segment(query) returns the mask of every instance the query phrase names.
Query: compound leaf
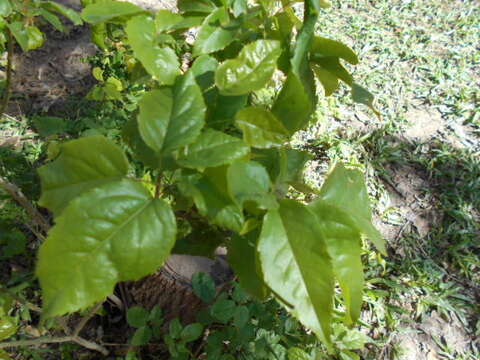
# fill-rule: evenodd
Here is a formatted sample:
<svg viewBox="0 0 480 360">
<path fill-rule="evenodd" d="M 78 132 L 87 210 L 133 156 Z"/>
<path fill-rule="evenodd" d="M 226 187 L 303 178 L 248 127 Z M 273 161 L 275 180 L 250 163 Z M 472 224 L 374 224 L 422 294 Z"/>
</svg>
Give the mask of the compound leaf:
<svg viewBox="0 0 480 360">
<path fill-rule="evenodd" d="M 235 123 L 238 128 L 243 132 L 244 141 L 253 147 L 262 148 L 268 148 L 283 145 L 288 139 L 288 131 L 280 121 L 268 110 L 258 107 L 248 107 L 243 109 L 236 114 Z"/>
<path fill-rule="evenodd" d="M 173 88 L 163 88 L 145 93 L 139 104 L 140 112 L 138 117 L 139 129 L 141 135 L 146 144 L 156 152 L 169 152 L 191 143 L 197 138 L 204 124 L 204 120 L 206 108 L 202 95 L 201 90 L 196 83 L 192 73 L 188 72 L 184 76 L 178 77 Z"/>
<path fill-rule="evenodd" d="M 56 160 L 39 168 L 38 171 L 41 181 L 42 195 L 39 201 L 40 205 L 50 209 L 57 217 L 71 200 L 87 190 L 124 177 L 128 170 L 128 161 L 121 148 L 103 136 L 91 136 L 69 141 L 61 145 L 60 154 Z"/>
<path fill-rule="evenodd" d="M 230 96 L 247 94 L 253 91 L 259 90 L 264 87 L 271 78 L 276 68 L 276 62 L 281 53 L 281 49 L 280 42 L 275 40 L 258 40 L 244 46 L 237 58 L 228 60 L 221 64 L 218 68 L 215 74 L 215 82 L 221 94 Z"/>
<path fill-rule="evenodd" d="M 240 139 L 212 129 L 207 129 L 191 144 L 186 148 L 184 156 L 178 159 L 178 163 L 185 167 L 203 169 L 228 164 L 247 155 L 251 149 Z"/>
<path fill-rule="evenodd" d="M 176 224 L 174 215 L 170 207 L 165 201 L 152 197 L 148 189 L 138 182 L 125 179 L 120 181 L 109 183 L 85 193 L 70 203 L 51 230 L 47 239 L 42 245 L 39 252 L 39 259 L 36 272 L 43 290 L 44 316 L 49 317 L 65 314 L 83 309 L 103 299 L 112 293 L 116 282 L 120 281 L 135 280 L 153 272 L 163 264 L 175 242 Z"/>
<path fill-rule="evenodd" d="M 145 70 L 162 84 L 170 85 L 174 83 L 175 79 L 180 73 L 180 64 L 174 50 L 169 47 L 160 47 L 155 41 L 156 35 L 155 22 L 150 16 L 142 15 L 135 17 L 128 21 L 125 30 L 127 34 L 128 40 L 136 56 L 144 66 Z"/>
<path fill-rule="evenodd" d="M 265 282 L 285 305 L 289 311 L 328 345 L 332 344 L 330 340 L 334 285 L 332 266 L 317 218 L 306 206 L 296 201 L 287 199 L 280 202 L 279 210 L 269 210 L 265 216 L 261 233 L 258 244 L 258 249 Z"/>
<path fill-rule="evenodd" d="M 371 224 L 372 217 L 368 194 L 363 175 L 361 171 L 357 170 L 348 169 L 340 163 L 335 166 L 326 179 L 319 193 L 319 198 L 332 205 L 335 206 L 349 214 L 362 234 L 369 238 L 382 253 L 386 254 L 385 244 L 381 235 L 375 227 Z"/>
</svg>

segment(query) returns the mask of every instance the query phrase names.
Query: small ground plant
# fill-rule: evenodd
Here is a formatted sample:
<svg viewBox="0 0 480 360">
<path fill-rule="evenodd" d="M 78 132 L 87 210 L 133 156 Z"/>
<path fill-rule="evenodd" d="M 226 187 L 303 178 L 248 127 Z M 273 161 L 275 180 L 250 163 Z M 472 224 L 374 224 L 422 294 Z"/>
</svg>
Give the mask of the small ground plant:
<svg viewBox="0 0 480 360">
<path fill-rule="evenodd" d="M 317 100 L 317 80 L 329 96 L 338 88 L 340 80 L 352 88 L 352 99 L 373 108 L 373 95 L 356 83 L 341 62 L 359 63 L 356 54 L 341 42 L 313 35 L 320 9 L 328 5 L 324 0 L 289 1 L 203 0 L 178 0 L 179 13 L 162 10 L 152 13 L 127 2 L 86 0 L 81 18 L 92 25 L 93 39 L 100 47 L 119 46 L 126 50 L 127 69 L 144 90 L 138 103 L 137 116 L 129 120 L 122 130 L 122 140 L 128 151 L 104 136 L 88 136 L 62 143 L 52 143 L 48 152 L 50 162 L 39 169 L 42 191 L 39 204 L 53 212 L 55 224 L 40 248 L 36 272 L 41 284 L 45 319 L 78 311 L 92 306 L 111 294 L 117 282 L 135 280 L 156 271 L 171 253 L 211 256 L 218 246 L 227 246 L 229 261 L 243 289 L 258 300 L 274 299 L 333 351 L 332 329 L 334 287 L 337 280 L 345 303 L 343 319 L 348 327 L 358 320 L 362 304 L 363 272 L 360 256 L 363 237 L 369 238 L 381 252 L 385 253 L 383 240 L 371 223 L 371 212 L 362 172 L 335 163 L 321 189 L 316 192 L 303 182 L 302 171 L 311 154 L 289 147 L 291 137 L 311 122 Z M 116 80 L 104 80 L 100 69 L 93 74 L 103 83 L 89 94 L 95 100 L 119 100 L 122 87 Z M 140 345 L 158 319 L 145 317 L 134 341 Z M 181 328 L 165 339 L 171 353 L 179 353 L 176 335 L 182 338 Z M 315 199 L 308 204 L 290 198 L 290 188 L 308 194 Z M 259 100 L 264 89 L 274 89 L 273 105 L 267 106 Z M 232 304 L 235 311 L 246 311 L 225 297 L 223 305 Z M 297 17 L 295 7 L 303 4 L 303 20 Z M 190 29 L 198 27 L 198 32 L 192 40 Z M 244 322 L 241 315 L 234 322 Z M 338 327 L 333 334 L 340 337 Z"/>
</svg>

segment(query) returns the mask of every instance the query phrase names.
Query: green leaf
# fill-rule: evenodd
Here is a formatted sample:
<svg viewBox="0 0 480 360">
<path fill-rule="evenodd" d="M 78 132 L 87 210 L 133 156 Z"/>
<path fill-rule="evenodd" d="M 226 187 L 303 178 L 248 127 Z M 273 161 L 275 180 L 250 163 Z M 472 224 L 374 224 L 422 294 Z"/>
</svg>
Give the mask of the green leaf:
<svg viewBox="0 0 480 360">
<path fill-rule="evenodd" d="M 337 76 L 320 66 L 313 64 L 312 68 L 323 87 L 325 92 L 325 96 L 329 96 L 333 94 L 339 87 L 339 80 Z"/>
<path fill-rule="evenodd" d="M 305 351 L 300 348 L 296 347 L 293 347 L 289 349 L 287 354 L 288 356 L 288 360 L 310 360 L 311 358 Z"/>
<path fill-rule="evenodd" d="M 175 79 L 180 73 L 180 64 L 174 50 L 168 47 L 160 47 L 155 41 L 156 35 L 155 22 L 150 16 L 143 15 L 135 17 L 128 21 L 125 30 L 127 34 L 128 41 L 132 48 L 137 59 L 140 60 L 146 71 L 162 84 L 170 85 L 174 83 Z"/>
<path fill-rule="evenodd" d="M 232 201 L 227 191 L 226 167 L 219 167 L 217 168 L 206 168 L 204 175 L 200 177 L 196 175 L 184 178 L 179 185 L 182 192 L 188 197 L 192 197 L 200 214 L 207 217 L 212 223 L 232 230 L 237 232 L 241 231 L 244 220 L 241 208 Z"/>
<path fill-rule="evenodd" d="M 145 12 L 143 9 L 129 2 L 109 0 L 103 0 L 86 6 L 82 11 L 81 15 L 84 20 L 92 25 L 96 25 L 101 23 L 114 21 L 116 20 L 120 20 Z"/>
<path fill-rule="evenodd" d="M 152 197 L 148 189 L 137 181 L 124 179 L 120 181 L 108 183 L 85 193 L 71 202 L 61 216 L 57 218 L 56 225 L 50 230 L 47 240 L 41 245 L 36 272 L 43 291 L 44 317 L 51 317 L 77 311 L 100 301 L 113 292 L 116 282 L 123 281 L 136 280 L 157 270 L 169 255 L 175 241 L 176 223 L 174 215 L 169 205 L 165 201 Z"/>
<path fill-rule="evenodd" d="M 172 320 L 169 325 L 169 334 L 173 339 L 178 338 L 180 337 L 182 326 L 178 318 L 176 318 Z"/>
<path fill-rule="evenodd" d="M 28 38 L 28 50 L 33 50 L 38 48 L 42 46 L 44 42 L 44 34 L 35 26 L 28 26 L 26 27 Z"/>
<path fill-rule="evenodd" d="M 177 14 L 165 9 L 162 9 L 157 11 L 155 18 L 155 22 L 156 30 L 159 33 L 169 31 L 177 28 L 178 24 L 179 24 L 185 19 L 181 15 Z"/>
<path fill-rule="evenodd" d="M 275 40 L 258 40 L 244 46 L 237 58 L 228 60 L 221 64 L 218 68 L 215 74 L 215 82 L 221 94 L 230 96 L 247 94 L 253 91 L 259 90 L 265 86 L 271 78 L 276 68 L 276 62 L 281 53 L 281 49 L 280 42 Z"/>
<path fill-rule="evenodd" d="M 135 155 L 145 166 L 153 168 L 159 168 L 161 164 L 161 156 L 155 153 L 143 140 L 140 134 L 138 127 L 138 122 L 136 118 L 132 117 L 127 122 L 124 126 L 122 133 L 122 138 L 128 145 L 131 149 Z"/>
<path fill-rule="evenodd" d="M 102 49 L 107 49 L 107 44 L 106 46 L 105 40 L 107 37 L 107 31 L 105 22 L 100 24 L 91 26 L 92 42 Z"/>
<path fill-rule="evenodd" d="M 361 171 L 357 170 L 348 169 L 339 162 L 331 171 L 325 181 L 320 191 L 319 198 L 328 203 L 339 208 L 351 216 L 360 232 L 371 240 L 380 252 L 386 254 L 385 244 L 381 235 L 371 222 L 372 217 L 368 194 L 363 175 Z"/>
<path fill-rule="evenodd" d="M 59 18 L 54 14 L 49 11 L 45 10 L 46 9 L 39 8 L 38 10 L 40 15 L 56 29 L 61 32 L 64 32 L 65 30 L 63 25 Z"/>
<path fill-rule="evenodd" d="M 210 88 L 214 85 L 214 75 L 216 70 L 218 66 L 218 61 L 214 58 L 210 56 L 206 55 L 202 55 L 197 58 L 194 62 L 192 66 L 189 70 L 194 74 L 196 81 L 202 90 L 205 91 Z"/>
<path fill-rule="evenodd" d="M 8 27 L 15 39 L 18 43 L 24 52 L 28 51 L 29 39 L 28 30 L 27 32 L 28 27 L 25 27 L 23 23 L 19 21 L 17 21 L 7 24 Z"/>
<path fill-rule="evenodd" d="M 181 13 L 182 12 L 192 12 L 205 13 L 209 14 L 210 13 L 216 9 L 216 6 L 214 2 L 210 0 L 177 0 L 177 6 Z"/>
<path fill-rule="evenodd" d="M 218 299 L 212 306 L 210 310 L 211 315 L 216 319 L 222 323 L 226 323 L 234 316 L 235 304 L 232 300 L 222 299 Z"/>
<path fill-rule="evenodd" d="M 209 16 L 206 17 L 199 31 L 194 45 L 193 52 L 194 57 L 204 54 L 209 54 L 223 49 L 228 45 L 235 40 L 236 32 L 237 32 L 236 28 L 228 27 L 230 20 L 227 10 L 223 7 L 221 7 L 211 12 Z"/>
<path fill-rule="evenodd" d="M 271 192 L 271 183 L 268 173 L 262 165 L 253 161 L 237 161 L 228 167 L 227 175 L 228 189 L 231 196 L 239 206 L 243 206 L 246 201 L 255 201 L 261 209 L 267 209 L 276 208 L 278 205 L 274 196 Z"/>
<path fill-rule="evenodd" d="M 216 295 L 216 289 L 215 284 L 211 276 L 205 273 L 199 273 L 193 274 L 192 279 L 192 287 L 195 294 L 203 301 L 207 303 L 213 301 Z"/>
<path fill-rule="evenodd" d="M 235 309 L 233 322 L 235 326 L 239 328 L 243 328 L 249 321 L 250 320 L 250 316 L 249 311 L 247 307 L 243 305 L 244 306 L 239 306 Z"/>
<path fill-rule="evenodd" d="M 222 130 L 228 129 L 234 122 L 234 118 L 238 111 L 244 108 L 248 101 L 248 95 L 234 96 L 225 96 L 216 94 L 216 98 L 215 105 L 207 119 L 207 124 L 212 127 Z"/>
<path fill-rule="evenodd" d="M 12 11 L 12 7 L 9 0 L 5 0 L 0 3 L 0 17 L 4 17 L 5 18 L 9 16 Z"/>
<path fill-rule="evenodd" d="M 163 88 L 145 93 L 139 104 L 140 110 L 138 120 L 140 133 L 145 143 L 155 151 L 164 153 L 172 151 L 191 143 L 197 138 L 204 124 L 204 120 L 206 108 L 202 96 L 200 88 L 195 81 L 192 73 L 188 72 L 177 79 L 173 88 Z"/>
<path fill-rule="evenodd" d="M 282 145 L 288 141 L 288 131 L 278 119 L 268 110 L 258 107 L 248 107 L 243 109 L 236 114 L 235 123 L 238 128 L 242 131 L 244 140 L 248 144 L 253 147 L 262 148 L 268 148 Z"/>
<path fill-rule="evenodd" d="M 310 50 L 312 59 L 317 59 L 327 57 L 334 57 L 341 58 L 353 65 L 359 64 L 358 58 L 351 48 L 341 42 L 318 36 L 315 36 L 312 40 Z"/>
<path fill-rule="evenodd" d="M 41 182 L 42 194 L 38 204 L 47 208 L 58 216 L 70 201 L 85 191 L 102 185 L 111 181 L 118 180 L 127 174 L 128 168 L 128 161 L 121 148 L 102 136 L 92 136 L 69 141 L 61 145 L 61 152 L 56 160 L 43 166 L 38 169 Z"/>
<path fill-rule="evenodd" d="M 246 0 L 232 0 L 232 5 L 231 5 L 233 13 L 235 17 L 239 17 L 240 15 L 247 14 L 248 10 L 248 1 Z"/>
<path fill-rule="evenodd" d="M 149 315 L 148 320 L 152 325 L 156 326 L 160 326 L 164 323 L 163 312 L 161 306 L 157 305 L 155 305 L 152 309 Z"/>
<path fill-rule="evenodd" d="M 313 36 L 318 13 L 312 10 L 312 0 L 307 0 L 305 3 L 305 21 L 297 36 L 296 41 L 291 60 L 291 67 L 286 80 L 273 106 L 272 111 L 289 131 L 291 135 L 306 126 L 310 117 L 314 110 L 316 105 L 316 93 L 314 77 L 308 63 L 308 57 L 311 41 Z"/>
<path fill-rule="evenodd" d="M 126 317 L 127 323 L 131 326 L 136 328 L 140 328 L 146 325 L 149 318 L 149 313 L 145 308 L 138 306 L 134 306 L 130 308 L 129 308 L 127 312 Z"/>
<path fill-rule="evenodd" d="M 228 262 L 235 272 L 239 280 L 240 285 L 246 292 L 260 300 L 264 300 L 268 294 L 268 292 L 264 284 L 261 271 L 257 260 L 258 256 L 256 249 L 256 247 L 258 236 L 258 231 L 253 231 L 244 236 L 241 236 L 234 234 L 231 239 L 227 244 L 228 253 L 227 251 Z"/>
<path fill-rule="evenodd" d="M 148 344 L 152 337 L 152 330 L 147 326 L 143 326 L 136 330 L 131 340 L 131 344 L 134 346 L 142 346 Z"/>
<path fill-rule="evenodd" d="M 374 97 L 368 90 L 359 85 L 353 82 L 352 87 L 352 98 L 354 102 L 366 105 L 368 107 L 380 118 L 380 114 L 378 110 L 373 106 Z"/>
<path fill-rule="evenodd" d="M 0 341 L 8 338 L 16 334 L 18 329 L 15 318 L 14 318 L 7 316 L 2 316 L 2 318 L 0 318 Z"/>
<path fill-rule="evenodd" d="M 288 308 L 290 312 L 302 322 L 304 326 L 311 329 L 327 346 L 331 348 L 331 339 L 330 341 L 334 285 L 331 261 L 316 216 L 304 205 L 293 200 L 282 200 L 278 210 L 269 210 L 265 217 L 258 245 L 258 249 L 265 282 Z"/>
<path fill-rule="evenodd" d="M 65 119 L 57 117 L 49 116 L 36 116 L 33 120 L 34 125 L 40 135 L 46 137 L 57 134 L 62 133 L 66 131 L 68 125 Z"/>
<path fill-rule="evenodd" d="M 182 329 L 180 336 L 181 339 L 186 342 L 190 342 L 196 340 L 202 335 L 203 331 L 203 325 L 199 323 L 194 323 L 188 325 Z"/>
<path fill-rule="evenodd" d="M 191 144 L 187 147 L 183 156 L 178 159 L 178 163 L 185 167 L 200 169 L 204 169 L 208 167 L 214 167 L 231 163 L 236 160 L 245 157 L 249 152 L 249 147 L 240 139 L 212 129 L 207 129 Z"/>
<path fill-rule="evenodd" d="M 331 77 L 335 77 L 343 81 L 351 87 L 353 83 L 353 78 L 351 74 L 346 70 L 340 62 L 339 57 L 327 57 L 318 59 L 314 63 L 324 71 L 329 73 Z"/>
<path fill-rule="evenodd" d="M 347 324 L 352 325 L 359 319 L 362 303 L 362 295 L 364 283 L 363 270 L 361 259 L 361 238 L 360 233 L 350 215 L 336 207 L 318 198 L 315 202 L 311 203 L 308 207 L 318 217 L 318 223 L 322 229 L 328 252 L 331 256 L 334 273 L 339 282 L 345 302 Z"/>
<path fill-rule="evenodd" d="M 74 25 L 78 26 L 83 24 L 82 18 L 81 17 L 77 12 L 58 3 L 53 1 L 43 1 L 39 3 L 41 7 L 46 10 L 58 13 L 58 14 L 62 15 L 71 21 Z"/>
</svg>

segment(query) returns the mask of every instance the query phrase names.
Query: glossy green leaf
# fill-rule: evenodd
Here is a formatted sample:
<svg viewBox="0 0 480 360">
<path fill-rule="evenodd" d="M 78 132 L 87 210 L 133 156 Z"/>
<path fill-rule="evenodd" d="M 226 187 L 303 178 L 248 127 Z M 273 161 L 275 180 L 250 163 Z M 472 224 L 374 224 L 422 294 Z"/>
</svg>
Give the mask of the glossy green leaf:
<svg viewBox="0 0 480 360">
<path fill-rule="evenodd" d="M 305 11 L 306 17 L 297 37 L 291 60 L 291 67 L 286 80 L 273 106 L 272 111 L 289 131 L 291 135 L 308 125 L 308 121 L 316 106 L 316 91 L 315 87 L 314 76 L 308 62 L 308 57 L 311 41 L 313 36 L 318 14 L 311 10 L 313 0 L 308 0 L 304 3 L 306 7 Z"/>
<path fill-rule="evenodd" d="M 122 131 L 122 139 L 127 143 L 130 148 L 134 153 L 139 160 L 145 165 L 152 168 L 159 168 L 161 165 L 161 156 L 149 147 L 143 140 L 140 134 L 138 127 L 138 122 L 136 118 L 132 117 L 127 122 L 124 127 Z"/>
<path fill-rule="evenodd" d="M 131 326 L 137 328 L 139 328 L 146 325 L 149 318 L 149 312 L 145 308 L 138 306 L 133 306 L 128 309 L 126 316 L 127 323 Z"/>
<path fill-rule="evenodd" d="M 192 277 L 192 287 L 195 294 L 196 295 L 205 302 L 208 303 L 214 300 L 216 295 L 216 289 L 215 284 L 211 276 L 205 273 L 195 273 Z"/>
<path fill-rule="evenodd" d="M 212 127 L 216 129 L 223 130 L 227 129 L 234 124 L 234 118 L 238 111 L 239 111 L 246 106 L 248 99 L 248 95 L 234 96 L 224 96 L 217 93 L 215 99 L 215 104 L 209 115 L 207 119 L 207 124 Z"/>
<path fill-rule="evenodd" d="M 214 167 L 229 164 L 238 159 L 245 157 L 250 151 L 249 147 L 240 139 L 212 129 L 207 129 L 191 144 L 186 148 L 183 156 L 178 159 L 178 163 L 185 167 L 200 169 L 204 169 L 208 167 Z"/>
<path fill-rule="evenodd" d="M 137 59 L 140 60 L 146 71 L 162 84 L 170 85 L 174 83 L 175 79 L 180 73 L 180 64 L 174 50 L 168 47 L 160 47 L 155 41 L 156 34 L 155 23 L 151 17 L 142 15 L 135 17 L 128 21 L 125 30 L 127 34 L 128 41 L 132 48 Z"/>
<path fill-rule="evenodd" d="M 59 13 L 58 14 L 62 15 L 71 21 L 73 24 L 78 26 L 83 24 L 83 22 L 81 16 L 74 10 L 64 6 L 56 2 L 52 1 L 42 1 L 39 6 L 48 11 Z"/>
<path fill-rule="evenodd" d="M 310 51 L 311 51 L 311 59 L 317 59 L 327 57 L 334 57 L 341 58 L 354 65 L 358 64 L 358 58 L 351 48 L 341 42 L 318 36 L 315 36 L 312 40 Z"/>
<path fill-rule="evenodd" d="M 184 195 L 192 198 L 200 214 L 207 217 L 212 223 L 237 232 L 241 231 L 244 220 L 242 211 L 240 207 L 232 201 L 227 191 L 227 186 L 226 171 L 225 167 L 219 167 L 217 168 L 209 168 L 205 170 L 204 175 L 200 177 L 195 175 L 190 177 L 186 177 L 180 185 L 180 188 Z"/>
<path fill-rule="evenodd" d="M 189 70 L 193 73 L 198 84 L 201 88 L 203 92 L 210 88 L 214 85 L 214 75 L 217 68 L 219 64 L 217 60 L 211 56 L 205 55 L 197 57 L 192 66 Z"/>
<path fill-rule="evenodd" d="M 369 199 L 367 190 L 362 172 L 358 170 L 347 169 L 339 162 L 333 169 L 327 177 L 320 191 L 319 198 L 332 205 L 335 206 L 349 214 L 362 234 L 369 238 L 382 253 L 386 254 L 385 244 L 381 235 L 375 227 L 371 224 L 372 217 Z"/>
<path fill-rule="evenodd" d="M 373 104 L 374 100 L 374 97 L 368 90 L 361 86 L 353 82 L 352 87 L 352 98 L 354 102 L 366 105 L 368 107 L 380 118 L 380 114 Z"/>
<path fill-rule="evenodd" d="M 12 11 L 12 7 L 10 3 L 10 0 L 2 0 L 4 1 L 0 2 L 0 17 L 4 17 L 5 18 L 10 15 L 10 14 Z"/>
<path fill-rule="evenodd" d="M 272 110 L 273 114 L 279 119 L 288 130 L 290 135 L 293 135 L 296 131 L 305 127 L 308 123 L 310 117 L 314 110 L 315 102 L 315 97 L 314 93 L 306 88 L 299 77 L 291 71 L 287 77 L 287 79 L 283 86 L 281 91 L 274 104 Z"/>
<path fill-rule="evenodd" d="M 136 280 L 157 270 L 169 255 L 175 241 L 176 223 L 174 215 L 169 205 L 165 201 L 152 197 L 148 189 L 138 182 L 125 179 L 120 181 L 109 183 L 84 193 L 70 203 L 61 216 L 57 218 L 56 224 L 50 231 L 47 239 L 41 246 L 36 270 L 43 292 L 44 316 L 49 317 L 65 314 L 83 309 L 103 299 L 113 292 L 115 284 L 120 281 Z"/>
<path fill-rule="evenodd" d="M 364 283 L 363 270 L 361 259 L 361 237 L 356 225 L 351 216 L 338 208 L 320 199 L 319 199 L 307 206 L 317 217 L 318 221 L 323 233 L 328 252 L 331 256 L 334 273 L 339 282 L 345 302 L 347 322 L 350 325 L 354 323 L 359 319 L 362 303 L 362 295 Z"/>
<path fill-rule="evenodd" d="M 264 87 L 271 78 L 276 68 L 276 62 L 281 53 L 281 49 L 280 42 L 275 40 L 258 40 L 244 46 L 237 58 L 228 60 L 221 64 L 218 68 L 215 74 L 215 82 L 221 94 L 230 96 L 247 94 L 253 91 L 259 90 Z"/>
<path fill-rule="evenodd" d="M 182 12 L 187 12 L 210 13 L 216 9 L 216 5 L 215 5 L 214 1 L 208 0 L 177 0 L 177 5 L 178 9 Z"/>
<path fill-rule="evenodd" d="M 286 305 L 288 310 L 329 346 L 331 342 L 330 340 L 334 285 L 332 266 L 317 218 L 306 206 L 293 200 L 282 200 L 278 210 L 269 210 L 265 217 L 258 245 L 264 280 L 279 298 Z"/>
<path fill-rule="evenodd" d="M 196 340 L 202 335 L 203 331 L 203 327 L 204 326 L 199 323 L 192 323 L 183 328 L 181 332 L 180 337 L 182 340 L 186 342 L 190 342 Z"/>
<path fill-rule="evenodd" d="M 82 18 L 87 22 L 93 25 L 111 21 L 136 15 L 145 12 L 143 9 L 129 2 L 110 0 L 103 0 L 89 5 L 84 8 L 81 14 Z"/>
<path fill-rule="evenodd" d="M 193 50 L 193 56 L 198 56 L 204 54 L 209 54 L 223 49 L 228 45 L 235 40 L 236 32 L 236 28 L 228 27 L 230 20 L 227 10 L 223 7 L 221 7 L 211 12 L 209 16 L 206 17 L 198 33 Z"/>
<path fill-rule="evenodd" d="M 126 175 L 128 170 L 128 162 L 121 148 L 102 136 L 91 136 L 69 141 L 61 145 L 60 155 L 54 161 L 43 166 L 38 169 L 42 190 L 42 195 L 39 201 L 40 205 L 50 209 L 57 217 L 70 201 L 85 191 L 112 181 L 118 180 Z"/>
<path fill-rule="evenodd" d="M 235 123 L 238 128 L 242 131 L 244 140 L 248 144 L 253 147 L 262 148 L 268 148 L 282 145 L 288 141 L 288 131 L 278 119 L 269 111 L 263 108 L 257 107 L 248 107 L 243 109 L 236 114 Z"/>
<path fill-rule="evenodd" d="M 173 88 L 163 88 L 156 90 L 152 90 L 144 94 L 139 104 L 140 112 L 138 117 L 139 129 L 141 135 L 146 144 L 155 151 L 164 153 L 172 151 L 191 143 L 197 138 L 204 124 L 204 120 L 206 108 L 202 96 L 201 90 L 196 83 L 192 73 L 188 72 L 177 79 Z"/>
<path fill-rule="evenodd" d="M 165 9 L 162 9 L 157 11 L 155 18 L 155 24 L 157 33 L 163 32 L 171 30 L 176 28 L 184 19 L 181 15 L 177 14 Z"/>
<path fill-rule="evenodd" d="M 232 6 L 231 4 L 232 10 L 232 11 L 235 17 L 239 17 L 240 15 L 247 14 L 248 10 L 248 1 L 246 0 L 232 0 Z"/>
<path fill-rule="evenodd" d="M 29 39 L 28 30 L 27 32 L 28 27 L 25 27 L 23 23 L 19 21 L 17 21 L 7 24 L 7 25 L 13 36 L 20 46 L 24 52 L 28 51 L 29 49 Z"/>
<path fill-rule="evenodd" d="M 271 191 L 271 182 L 268 174 L 265 168 L 260 164 L 254 161 L 238 161 L 229 166 L 227 174 L 228 189 L 231 197 L 239 206 L 243 206 L 246 201 L 252 201 L 258 204 L 259 208 L 266 209 L 276 208 L 278 205 L 274 196 Z"/>
<path fill-rule="evenodd" d="M 234 234 L 231 239 L 227 244 L 227 250 L 228 262 L 235 272 L 235 273 L 242 288 L 251 295 L 260 300 L 264 300 L 268 294 L 268 291 L 264 284 L 259 262 L 257 261 L 258 257 L 256 249 L 258 235 L 258 231 L 252 231 L 245 236 L 241 236 Z"/>
</svg>

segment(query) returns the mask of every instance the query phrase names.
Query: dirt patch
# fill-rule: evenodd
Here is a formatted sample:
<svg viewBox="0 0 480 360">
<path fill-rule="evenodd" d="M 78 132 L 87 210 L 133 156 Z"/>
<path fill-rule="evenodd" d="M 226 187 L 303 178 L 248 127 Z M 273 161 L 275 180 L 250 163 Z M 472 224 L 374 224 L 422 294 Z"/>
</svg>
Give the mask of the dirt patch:
<svg viewBox="0 0 480 360">
<path fill-rule="evenodd" d="M 404 133 L 405 138 L 409 140 L 415 140 L 423 142 L 427 141 L 437 135 L 445 126 L 445 124 L 441 117 L 441 114 L 435 109 L 421 107 L 419 108 L 411 108 L 405 115 L 406 118 L 410 125 Z"/>
<path fill-rule="evenodd" d="M 430 315 L 424 318 L 422 322 L 411 327 L 407 326 L 403 328 L 399 329 L 399 334 L 395 336 L 393 343 L 397 346 L 397 360 L 434 360 L 444 358 L 440 355 L 442 352 L 442 347 L 447 347 L 458 355 L 465 354 L 469 351 L 472 344 L 471 339 L 465 331 L 463 326 L 456 318 L 448 320 L 443 319 L 437 312 L 433 311 Z"/>
</svg>

